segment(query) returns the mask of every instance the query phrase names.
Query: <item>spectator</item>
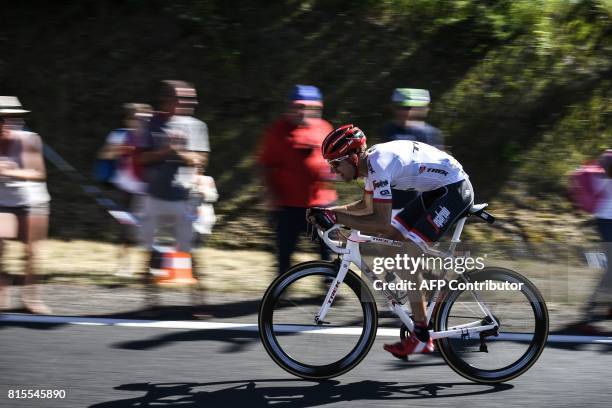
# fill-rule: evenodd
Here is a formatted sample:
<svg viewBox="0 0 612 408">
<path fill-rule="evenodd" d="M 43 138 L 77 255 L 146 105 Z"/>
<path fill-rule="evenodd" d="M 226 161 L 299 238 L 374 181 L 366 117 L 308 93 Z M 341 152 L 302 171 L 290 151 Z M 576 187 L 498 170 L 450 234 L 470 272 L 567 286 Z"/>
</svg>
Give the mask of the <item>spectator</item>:
<svg viewBox="0 0 612 408">
<path fill-rule="evenodd" d="M 194 187 L 191 192 L 192 206 L 194 210 L 193 218 L 195 219 L 193 224 L 196 235 L 194 240 L 198 245 L 204 245 L 206 236 L 212 234 L 212 229 L 216 221 L 213 204 L 218 200 L 218 194 L 214 179 L 203 174 L 199 174 L 195 176 Z"/>
<path fill-rule="evenodd" d="M 267 187 L 272 209 L 271 214 L 276 227 L 278 272 L 281 273 L 289 269 L 291 256 L 296 247 L 299 234 L 306 230 L 305 216 L 307 208 L 315 206 L 329 206 L 337 200 L 336 192 L 327 185 L 325 180 L 333 177 L 321 154 L 320 146 L 324 138 L 332 129 L 331 125 L 320 117 L 323 105 L 320 90 L 314 86 L 296 85 L 292 91 L 286 112 L 265 131 L 258 163 L 263 167 L 265 183 Z M 320 251 L 322 259 L 330 259 L 329 249 L 322 243 Z"/>
<path fill-rule="evenodd" d="M 113 173 L 109 180 L 113 189 L 111 193 L 113 199 L 119 207 L 134 214 L 140 214 L 142 205 L 143 197 L 146 192 L 146 184 L 143 179 L 141 167 L 134 164 L 135 150 L 141 143 L 143 128 L 151 115 L 152 109 L 148 104 L 129 103 L 124 105 L 124 128 L 120 128 L 113 131 L 108 135 L 105 144 L 98 153 L 98 160 L 108 163 L 112 163 Z M 119 235 L 118 267 L 116 275 L 123 276 L 131 276 L 132 272 L 129 265 L 128 248 L 132 232 L 130 224 L 121 224 Z"/>
<path fill-rule="evenodd" d="M 594 214 L 596 221 L 597 228 L 602 240 L 607 261 L 605 270 L 592 296 L 592 299 L 586 311 L 592 311 L 596 305 L 603 305 L 606 309 L 606 318 L 612 318 L 612 150 L 608 150 L 599 157 L 598 163 L 605 171 L 604 176 L 595 179 L 595 193 L 601 197 L 598 201 Z"/>
<path fill-rule="evenodd" d="M 383 130 L 383 135 L 385 142 L 397 140 L 408 140 L 422 142 L 433 146 L 444 151 L 444 141 L 440 130 L 426 123 L 425 120 L 429 111 L 430 97 L 429 91 L 424 89 L 396 88 L 392 96 L 393 110 L 393 121 L 387 124 Z"/>
<path fill-rule="evenodd" d="M 0 220 L 0 234 L 0 262 L 2 258 L 4 238 L 18 238 L 25 246 L 25 282 L 21 297 L 24 305 L 30 312 L 40 314 L 51 314 L 50 309 L 41 301 L 36 284 L 36 263 L 39 252 L 39 243 L 46 238 L 48 227 L 49 203 L 50 199 L 45 182 L 46 174 L 42 151 L 43 146 L 40 138 L 37 134 L 21 130 L 22 126 L 21 116 L 29 111 L 23 109 L 18 99 L 11 96 L 0 96 L 0 213 L 2 220 Z M 9 300 L 3 276 L 0 276 L 0 306 L 8 307 Z"/>
<path fill-rule="evenodd" d="M 160 94 L 159 111 L 154 114 L 144 133 L 143 151 L 138 154 L 137 162 L 146 166 L 145 174 L 148 182 L 147 193 L 143 210 L 142 233 L 145 245 L 152 252 L 156 231 L 162 220 L 169 222 L 173 228 L 173 235 L 178 251 L 191 253 L 193 235 L 192 216 L 193 212 L 190 206 L 189 197 L 198 168 L 204 168 L 208 160 L 209 146 L 207 127 L 204 123 L 192 117 L 197 102 L 195 90 L 192 85 L 182 81 L 163 81 Z"/>
<path fill-rule="evenodd" d="M 397 140 L 407 140 L 425 143 L 433 146 L 444 151 L 444 146 L 443 137 L 440 130 L 428 124 L 424 121 L 429 111 L 430 97 L 429 91 L 424 89 L 402 88 L 396 88 L 392 94 L 393 114 L 393 120 L 384 126 L 383 131 L 383 137 L 385 142 Z M 418 193 L 414 191 L 393 190 L 393 209 L 400 208 L 400 203 L 407 202 L 417 197 Z"/>
</svg>

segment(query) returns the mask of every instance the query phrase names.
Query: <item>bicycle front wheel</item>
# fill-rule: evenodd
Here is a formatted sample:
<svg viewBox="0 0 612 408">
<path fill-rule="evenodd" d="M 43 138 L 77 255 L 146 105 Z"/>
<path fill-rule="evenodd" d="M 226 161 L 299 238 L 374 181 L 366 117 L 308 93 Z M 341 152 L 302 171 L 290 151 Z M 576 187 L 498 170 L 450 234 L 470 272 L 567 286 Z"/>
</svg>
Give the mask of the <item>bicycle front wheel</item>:
<svg viewBox="0 0 612 408">
<path fill-rule="evenodd" d="M 548 334 L 548 313 L 544 299 L 535 286 L 523 276 L 513 271 L 502 268 L 486 268 L 482 270 L 466 273 L 466 280 L 470 283 L 483 283 L 479 288 L 471 290 L 467 288 L 450 291 L 439 306 L 434 324 L 435 331 L 445 331 L 453 328 L 484 325 L 493 323 L 484 312 L 488 309 L 499 324 L 499 329 L 492 333 L 472 333 L 468 335 L 466 330 L 462 336 L 437 339 L 437 347 L 446 363 L 460 375 L 473 381 L 484 383 L 498 383 L 508 381 L 527 371 L 537 360 L 544 348 Z M 484 285 L 487 281 L 492 284 Z"/>
<path fill-rule="evenodd" d="M 343 282 L 338 288 L 336 297 L 321 326 L 315 323 L 315 318 L 338 271 L 338 264 L 330 262 L 316 261 L 297 265 L 276 279 L 266 291 L 259 310 L 259 331 L 262 342 L 267 352 L 279 366 L 292 374 L 305 379 L 327 379 L 344 373 L 355 367 L 367 354 L 375 338 L 377 327 L 377 313 L 375 301 L 370 291 L 356 274 L 349 270 Z"/>
</svg>

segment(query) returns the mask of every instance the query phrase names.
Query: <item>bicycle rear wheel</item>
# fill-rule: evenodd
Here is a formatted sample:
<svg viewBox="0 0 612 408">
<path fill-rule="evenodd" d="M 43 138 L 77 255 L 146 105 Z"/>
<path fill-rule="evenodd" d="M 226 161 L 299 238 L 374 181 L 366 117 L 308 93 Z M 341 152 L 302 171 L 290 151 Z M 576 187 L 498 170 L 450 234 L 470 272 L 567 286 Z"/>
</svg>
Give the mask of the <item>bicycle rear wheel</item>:
<svg viewBox="0 0 612 408">
<path fill-rule="evenodd" d="M 459 374 L 473 381 L 484 383 L 496 383 L 508 381 L 524 373 L 535 363 L 543 350 L 548 336 L 548 313 L 544 299 L 535 286 L 523 276 L 511 270 L 500 268 L 488 268 L 465 274 L 468 282 L 485 282 L 521 284 L 521 290 L 499 290 L 491 289 L 450 291 L 438 307 L 434 327 L 436 331 L 443 331 L 459 326 L 480 321 L 482 325 L 487 325 L 491 322 L 479 305 L 474 295 L 488 308 L 500 325 L 497 334 L 487 333 L 483 336 L 476 333 L 458 338 L 443 338 L 437 340 L 437 348 L 448 365 Z"/>
<path fill-rule="evenodd" d="M 377 313 L 375 301 L 371 293 L 356 274 L 349 270 L 322 325 L 317 325 L 314 319 L 323 303 L 332 280 L 337 275 L 338 265 L 331 262 L 315 261 L 297 265 L 276 279 L 266 291 L 259 310 L 259 327 L 260 337 L 267 352 L 280 367 L 299 377 L 309 379 L 326 379 L 345 373 L 356 366 L 367 354 L 375 338 L 377 326 Z"/>
</svg>

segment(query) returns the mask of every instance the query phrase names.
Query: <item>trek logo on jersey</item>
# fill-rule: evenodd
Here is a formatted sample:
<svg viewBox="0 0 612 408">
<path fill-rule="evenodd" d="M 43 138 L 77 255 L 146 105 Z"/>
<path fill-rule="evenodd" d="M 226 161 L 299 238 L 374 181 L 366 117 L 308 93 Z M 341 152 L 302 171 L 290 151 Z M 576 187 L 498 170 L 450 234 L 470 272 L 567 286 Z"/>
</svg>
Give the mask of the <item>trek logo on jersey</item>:
<svg viewBox="0 0 612 408">
<path fill-rule="evenodd" d="M 432 168 L 428 168 L 427 171 L 428 172 L 440 174 L 446 176 L 448 175 L 448 172 L 445 170 Z"/>
<path fill-rule="evenodd" d="M 440 169 L 432 168 L 428 168 L 424 165 L 421 165 L 419 168 L 419 174 L 421 174 L 424 172 L 440 174 L 444 176 L 448 176 L 448 171 Z"/>
<path fill-rule="evenodd" d="M 375 189 L 378 188 L 384 187 L 389 185 L 389 184 L 388 180 L 383 180 L 381 181 L 373 181 L 373 186 Z"/>
<path fill-rule="evenodd" d="M 431 214 L 427 215 L 427 219 L 433 226 L 437 233 L 439 233 L 441 228 L 449 221 L 450 212 L 445 206 L 440 206 L 437 211 L 434 212 L 435 216 L 432 218 Z"/>
</svg>

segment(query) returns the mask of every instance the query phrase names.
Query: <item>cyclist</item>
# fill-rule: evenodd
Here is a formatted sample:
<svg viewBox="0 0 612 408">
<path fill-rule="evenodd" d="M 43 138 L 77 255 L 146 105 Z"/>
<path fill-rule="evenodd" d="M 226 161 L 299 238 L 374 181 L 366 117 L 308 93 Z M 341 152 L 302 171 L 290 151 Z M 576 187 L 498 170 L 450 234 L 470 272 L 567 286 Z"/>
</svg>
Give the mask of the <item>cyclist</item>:
<svg viewBox="0 0 612 408">
<path fill-rule="evenodd" d="M 448 154 L 430 145 L 414 141 L 399 140 L 375 145 L 367 150 L 365 134 L 359 128 L 350 124 L 338 128 L 327 135 L 322 144 L 322 153 L 333 171 L 348 182 L 365 176 L 365 189 L 362 199 L 348 205 L 325 208 L 310 208 L 307 213 L 307 219 L 325 231 L 337 223 L 364 232 L 399 241 L 411 242 L 410 255 L 416 256 L 417 246 L 438 241 L 455 221 L 469 209 L 473 202 L 473 191 L 467 174 L 458 161 Z M 385 344 L 384 348 L 395 356 L 401 358 L 413 353 L 433 351 L 433 343 L 429 337 L 424 300 L 420 291 L 409 291 L 409 299 L 415 323 L 415 334 L 395 344 Z M 422 194 L 405 203 L 394 199 L 394 191 L 414 190 Z"/>
</svg>

